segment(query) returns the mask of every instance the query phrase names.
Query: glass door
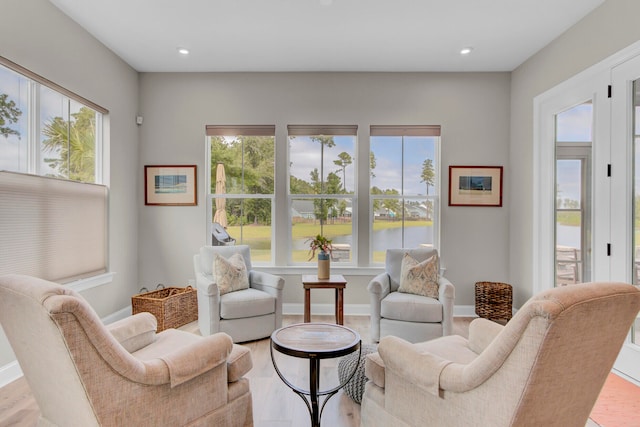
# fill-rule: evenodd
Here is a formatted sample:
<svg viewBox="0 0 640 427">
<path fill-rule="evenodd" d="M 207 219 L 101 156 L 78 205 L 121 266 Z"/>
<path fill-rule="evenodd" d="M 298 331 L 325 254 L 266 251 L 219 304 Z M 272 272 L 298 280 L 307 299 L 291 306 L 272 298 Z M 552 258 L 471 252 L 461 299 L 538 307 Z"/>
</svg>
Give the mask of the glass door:
<svg viewBox="0 0 640 427">
<path fill-rule="evenodd" d="M 591 163 L 593 108 L 591 101 L 587 101 L 556 115 L 556 157 L 555 180 L 556 185 L 555 204 L 555 286 L 561 286 L 591 281 L 591 201 L 592 197 L 591 186 Z"/>
<path fill-rule="evenodd" d="M 612 101 L 611 154 L 611 236 L 611 280 L 639 284 L 640 246 L 640 58 L 636 57 L 614 68 L 612 72 L 612 91 L 614 95 Z M 640 319 L 636 318 L 626 342 L 623 346 L 615 365 L 615 369 L 640 382 Z"/>
</svg>

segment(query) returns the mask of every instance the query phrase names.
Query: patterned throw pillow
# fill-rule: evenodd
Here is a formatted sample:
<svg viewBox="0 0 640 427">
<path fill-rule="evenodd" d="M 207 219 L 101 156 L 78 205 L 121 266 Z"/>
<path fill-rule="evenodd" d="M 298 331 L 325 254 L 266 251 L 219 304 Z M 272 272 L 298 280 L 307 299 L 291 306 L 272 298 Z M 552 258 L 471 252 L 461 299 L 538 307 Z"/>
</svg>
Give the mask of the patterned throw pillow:
<svg viewBox="0 0 640 427">
<path fill-rule="evenodd" d="M 417 261 L 406 252 L 402 258 L 399 292 L 409 293 L 438 299 L 439 295 L 438 274 L 439 268 L 438 255 L 435 254 L 426 260 L 421 262 Z"/>
<path fill-rule="evenodd" d="M 221 295 L 235 291 L 249 288 L 248 275 L 245 262 L 243 257 L 240 253 L 236 253 L 227 259 L 217 254 L 214 255 L 213 266 L 213 276 L 218 287 Z"/>
</svg>

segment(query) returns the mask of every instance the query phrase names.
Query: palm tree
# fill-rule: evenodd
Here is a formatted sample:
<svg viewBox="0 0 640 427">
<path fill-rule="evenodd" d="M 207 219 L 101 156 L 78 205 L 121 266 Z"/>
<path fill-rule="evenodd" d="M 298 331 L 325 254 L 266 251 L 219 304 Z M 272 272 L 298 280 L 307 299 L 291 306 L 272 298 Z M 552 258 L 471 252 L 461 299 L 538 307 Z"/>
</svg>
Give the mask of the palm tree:
<svg viewBox="0 0 640 427">
<path fill-rule="evenodd" d="M 95 111 L 83 106 L 77 113 L 72 113 L 69 122 L 61 117 L 53 117 L 44 127 L 43 134 L 46 138 L 43 142 L 43 150 L 52 154 L 56 157 L 45 158 L 45 162 L 55 171 L 56 175 L 72 180 L 84 182 L 95 182 Z"/>
</svg>

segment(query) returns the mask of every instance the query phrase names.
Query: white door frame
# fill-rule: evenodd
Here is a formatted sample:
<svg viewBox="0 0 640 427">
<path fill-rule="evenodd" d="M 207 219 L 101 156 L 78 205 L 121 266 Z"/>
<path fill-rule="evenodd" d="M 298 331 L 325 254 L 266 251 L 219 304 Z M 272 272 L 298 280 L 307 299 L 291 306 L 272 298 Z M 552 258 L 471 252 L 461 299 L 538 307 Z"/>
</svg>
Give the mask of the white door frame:
<svg viewBox="0 0 640 427">
<path fill-rule="evenodd" d="M 631 156 L 628 141 L 631 123 L 630 82 L 640 77 L 640 71 L 634 79 L 624 76 L 627 67 L 635 67 L 634 58 L 640 55 L 640 41 L 628 47 L 540 95 L 534 99 L 533 196 L 534 207 L 533 240 L 533 294 L 554 286 L 554 229 L 555 183 L 554 174 L 555 156 L 554 115 L 589 99 L 593 100 L 594 112 L 593 149 L 592 272 L 592 281 L 622 281 L 631 283 L 631 226 Z M 634 380 L 640 381 L 640 347 L 631 343 L 628 337 L 613 368 Z M 608 98 L 608 86 L 612 84 L 613 98 Z M 607 177 L 608 165 L 612 165 L 612 177 Z M 607 243 L 611 243 L 611 254 L 607 253 Z"/>
</svg>

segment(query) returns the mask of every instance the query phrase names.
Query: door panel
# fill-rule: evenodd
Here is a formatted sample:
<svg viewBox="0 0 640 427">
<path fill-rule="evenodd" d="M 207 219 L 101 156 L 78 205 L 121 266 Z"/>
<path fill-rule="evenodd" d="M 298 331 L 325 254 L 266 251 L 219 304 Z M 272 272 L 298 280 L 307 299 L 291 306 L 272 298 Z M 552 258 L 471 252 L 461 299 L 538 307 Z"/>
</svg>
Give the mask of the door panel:
<svg viewBox="0 0 640 427">
<path fill-rule="evenodd" d="M 639 155 L 638 142 L 638 130 L 640 98 L 638 91 L 640 87 L 640 58 L 635 57 L 612 69 L 612 90 L 614 95 L 612 101 L 611 158 L 611 280 L 638 284 L 638 269 L 636 259 L 636 246 L 640 246 L 640 239 L 638 238 L 640 213 L 636 208 L 640 199 L 640 173 L 638 169 L 640 164 L 635 157 Z M 619 355 L 615 369 L 640 382 L 640 341 L 637 335 L 639 320 L 637 319 Z"/>
</svg>

